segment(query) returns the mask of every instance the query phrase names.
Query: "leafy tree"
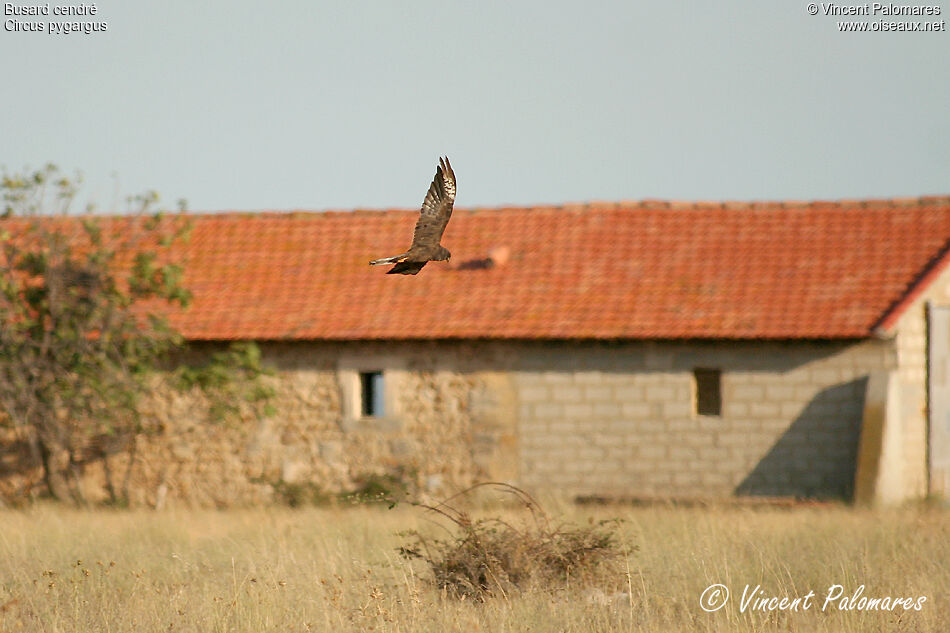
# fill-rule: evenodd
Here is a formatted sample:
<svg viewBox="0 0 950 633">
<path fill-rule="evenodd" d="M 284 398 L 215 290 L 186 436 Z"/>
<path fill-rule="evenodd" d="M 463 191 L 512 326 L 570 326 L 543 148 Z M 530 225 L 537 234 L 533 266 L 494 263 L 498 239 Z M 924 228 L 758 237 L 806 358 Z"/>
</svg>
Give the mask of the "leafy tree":
<svg viewBox="0 0 950 633">
<path fill-rule="evenodd" d="M 88 447 L 122 440 L 142 428 L 136 405 L 146 387 L 145 380 L 170 348 L 180 343 L 180 337 L 159 313 L 170 304 L 186 306 L 191 296 L 181 283 L 183 269 L 171 256 L 175 243 L 187 237 L 190 226 L 183 214 L 165 214 L 153 211 L 159 198 L 154 192 L 131 199 L 132 215 L 95 218 L 91 216 L 74 217 L 67 214 L 77 192 L 76 184 L 51 165 L 25 176 L 4 174 L 1 182 L 3 218 L 0 222 L 0 412 L 26 438 L 34 460 L 42 464 L 49 492 L 56 499 L 82 501 L 76 469 Z"/>
<path fill-rule="evenodd" d="M 187 307 L 191 296 L 184 286 L 180 244 L 188 239 L 191 226 L 180 201 L 177 213 L 158 212 L 158 195 L 152 192 L 129 199 L 125 216 L 93 216 L 89 206 L 84 216 L 69 215 L 76 197 L 78 180 L 65 177 L 54 165 L 22 176 L 4 173 L 0 182 L 0 396 L 0 425 L 13 426 L 26 441 L 34 463 L 41 464 L 49 493 L 56 499 L 83 502 L 78 470 L 87 461 L 101 458 L 106 469 L 107 489 L 113 502 L 127 502 L 138 434 L 153 427 L 139 412 L 140 398 L 156 387 L 156 377 L 164 377 L 164 387 L 203 393 L 208 421 L 214 422 L 246 412 L 260 418 L 271 414 L 274 391 L 260 380 L 271 372 L 262 367 L 259 348 L 252 342 L 235 343 L 223 351 L 186 363 L 188 354 L 176 354 L 184 341 L 162 315 L 172 306 Z M 107 455 L 125 449 L 130 457 L 119 491 L 115 488 Z"/>
</svg>

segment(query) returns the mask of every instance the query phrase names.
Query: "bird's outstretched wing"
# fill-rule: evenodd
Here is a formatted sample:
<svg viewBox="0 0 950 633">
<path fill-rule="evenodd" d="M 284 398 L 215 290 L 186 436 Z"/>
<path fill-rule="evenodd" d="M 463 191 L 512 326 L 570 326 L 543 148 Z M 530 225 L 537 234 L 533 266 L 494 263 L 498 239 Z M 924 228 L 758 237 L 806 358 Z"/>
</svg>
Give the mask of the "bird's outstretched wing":
<svg viewBox="0 0 950 633">
<path fill-rule="evenodd" d="M 404 262 L 399 262 L 388 271 L 387 274 L 410 274 L 415 275 L 426 265 L 427 261 L 417 262 L 402 261 Z"/>
<path fill-rule="evenodd" d="M 411 248 L 433 248 L 438 246 L 452 213 L 456 192 L 456 184 L 455 175 L 447 157 L 440 159 L 440 164 L 422 205 L 420 216 L 415 226 Z"/>
</svg>

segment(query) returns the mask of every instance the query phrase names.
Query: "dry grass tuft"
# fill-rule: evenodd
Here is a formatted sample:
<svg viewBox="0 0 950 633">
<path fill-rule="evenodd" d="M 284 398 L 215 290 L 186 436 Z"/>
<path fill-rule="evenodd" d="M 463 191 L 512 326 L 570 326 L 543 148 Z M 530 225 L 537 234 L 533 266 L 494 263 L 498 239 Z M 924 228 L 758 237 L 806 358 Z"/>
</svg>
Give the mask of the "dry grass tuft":
<svg viewBox="0 0 950 633">
<path fill-rule="evenodd" d="M 448 538 L 428 538 L 415 529 L 402 533 L 410 538 L 410 543 L 397 549 L 404 558 L 423 560 L 432 572 L 435 585 L 454 597 L 484 600 L 491 595 L 509 595 L 536 588 L 556 589 L 568 584 L 594 585 L 619 573 L 619 562 L 626 554 L 616 534 L 619 519 L 605 519 L 582 526 L 562 524 L 553 525 L 539 503 L 525 491 L 508 484 L 486 483 L 474 486 L 435 506 L 419 503 L 411 504 L 434 513 L 451 524 Z M 531 519 L 516 523 L 496 517 L 476 519 L 454 502 L 479 489 L 490 488 L 509 494 Z"/>
</svg>

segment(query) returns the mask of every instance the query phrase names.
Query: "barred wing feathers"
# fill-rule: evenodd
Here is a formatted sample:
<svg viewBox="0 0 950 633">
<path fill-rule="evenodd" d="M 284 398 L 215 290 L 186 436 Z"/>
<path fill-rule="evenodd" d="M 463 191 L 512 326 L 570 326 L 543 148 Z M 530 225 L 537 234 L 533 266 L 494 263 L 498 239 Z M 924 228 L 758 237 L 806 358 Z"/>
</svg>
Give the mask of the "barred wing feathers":
<svg viewBox="0 0 950 633">
<path fill-rule="evenodd" d="M 456 192 L 456 184 L 455 175 L 447 157 L 440 159 L 439 166 L 422 205 L 420 216 L 415 226 L 411 248 L 434 248 L 438 246 L 452 213 Z"/>
</svg>

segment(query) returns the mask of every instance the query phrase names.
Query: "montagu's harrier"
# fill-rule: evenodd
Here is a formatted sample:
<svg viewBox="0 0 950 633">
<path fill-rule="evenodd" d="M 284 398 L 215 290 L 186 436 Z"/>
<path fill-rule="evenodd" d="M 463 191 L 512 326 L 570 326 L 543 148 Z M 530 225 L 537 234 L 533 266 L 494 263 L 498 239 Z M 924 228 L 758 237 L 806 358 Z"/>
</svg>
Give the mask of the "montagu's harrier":
<svg viewBox="0 0 950 633">
<path fill-rule="evenodd" d="M 416 274 L 430 261 L 448 261 L 451 255 L 448 249 L 441 246 L 440 241 L 452 213 L 456 192 L 456 184 L 455 175 L 447 157 L 440 159 L 440 164 L 422 205 L 419 219 L 416 224 L 410 249 L 403 254 L 371 261 L 370 265 L 396 264 L 386 274 Z"/>
</svg>

